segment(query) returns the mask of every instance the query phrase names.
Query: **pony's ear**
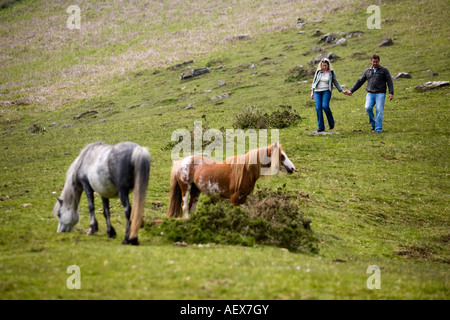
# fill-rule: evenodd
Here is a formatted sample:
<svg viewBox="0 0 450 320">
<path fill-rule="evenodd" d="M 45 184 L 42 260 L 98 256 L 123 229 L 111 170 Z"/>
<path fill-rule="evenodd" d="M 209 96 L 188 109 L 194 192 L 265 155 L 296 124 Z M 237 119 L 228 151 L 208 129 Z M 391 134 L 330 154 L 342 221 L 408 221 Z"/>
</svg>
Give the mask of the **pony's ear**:
<svg viewBox="0 0 450 320">
<path fill-rule="evenodd" d="M 61 199 L 58 197 L 56 197 L 57 200 L 62 207 L 63 202 L 62 199 Z"/>
</svg>

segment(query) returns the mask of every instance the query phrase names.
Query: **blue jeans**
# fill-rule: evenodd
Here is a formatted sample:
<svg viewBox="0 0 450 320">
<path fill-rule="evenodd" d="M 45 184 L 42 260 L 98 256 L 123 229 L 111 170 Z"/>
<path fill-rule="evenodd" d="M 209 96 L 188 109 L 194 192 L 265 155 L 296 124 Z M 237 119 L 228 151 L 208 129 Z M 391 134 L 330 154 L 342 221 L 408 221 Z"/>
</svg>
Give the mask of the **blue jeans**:
<svg viewBox="0 0 450 320">
<path fill-rule="evenodd" d="M 327 90 L 328 91 L 324 91 L 318 92 L 314 91 L 314 97 L 317 116 L 318 124 L 318 131 L 324 131 L 325 129 L 324 120 L 322 111 L 324 111 L 326 115 L 330 129 L 333 129 L 335 124 L 331 110 L 329 104 L 331 97 L 331 91 Z"/>
<path fill-rule="evenodd" d="M 383 113 L 384 109 L 386 93 L 367 93 L 366 98 L 365 108 L 369 117 L 369 121 L 372 128 L 373 128 L 378 132 L 382 132 Z M 376 106 L 376 118 L 375 118 L 373 110 L 375 104 Z"/>
</svg>

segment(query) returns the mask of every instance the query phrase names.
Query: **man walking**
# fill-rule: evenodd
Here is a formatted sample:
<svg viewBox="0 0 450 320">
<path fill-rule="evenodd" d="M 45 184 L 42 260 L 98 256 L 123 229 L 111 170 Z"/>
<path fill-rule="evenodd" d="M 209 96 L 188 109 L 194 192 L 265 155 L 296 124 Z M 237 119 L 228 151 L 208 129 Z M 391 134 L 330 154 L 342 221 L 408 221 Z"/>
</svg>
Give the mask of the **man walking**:
<svg viewBox="0 0 450 320">
<path fill-rule="evenodd" d="M 351 96 L 356 91 L 367 81 L 368 82 L 366 88 L 367 92 L 366 99 L 365 108 L 369 117 L 369 121 L 372 129 L 378 133 L 382 133 L 382 127 L 383 115 L 386 93 L 386 83 L 389 90 L 389 100 L 392 100 L 394 96 L 394 89 L 392 79 L 388 69 L 380 65 L 380 55 L 374 54 L 371 58 L 372 67 L 365 70 L 360 78 L 356 82 L 352 88 L 344 93 Z M 373 110 L 373 109 L 376 104 L 376 119 Z"/>
</svg>

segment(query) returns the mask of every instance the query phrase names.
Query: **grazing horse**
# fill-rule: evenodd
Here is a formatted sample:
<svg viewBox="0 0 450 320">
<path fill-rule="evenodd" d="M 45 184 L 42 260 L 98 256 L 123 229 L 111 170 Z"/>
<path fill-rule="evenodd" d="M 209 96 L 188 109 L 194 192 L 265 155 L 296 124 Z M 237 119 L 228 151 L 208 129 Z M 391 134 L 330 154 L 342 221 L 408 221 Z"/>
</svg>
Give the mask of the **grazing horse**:
<svg viewBox="0 0 450 320">
<path fill-rule="evenodd" d="M 210 159 L 195 155 L 189 156 L 174 163 L 172 168 L 170 185 L 169 206 L 167 216 L 179 218 L 183 214 L 186 219 L 189 217 L 189 212 L 195 212 L 196 207 L 200 193 L 203 193 L 211 197 L 218 197 L 229 198 L 231 203 L 236 206 L 245 203 L 247 197 L 253 190 L 256 182 L 262 174 L 275 174 L 279 169 L 281 163 L 281 170 L 290 174 L 295 171 L 295 166 L 288 158 L 280 145 L 276 143 L 267 147 L 251 150 L 246 154 L 227 158 L 224 162 L 214 162 Z"/>
<path fill-rule="evenodd" d="M 146 193 L 149 179 L 150 163 L 150 156 L 147 149 L 131 142 L 124 142 L 114 145 L 108 145 L 103 142 L 96 142 L 86 146 L 71 165 L 66 174 L 66 181 L 61 195 L 54 206 L 53 213 L 59 220 L 57 232 L 70 232 L 79 220 L 78 207 L 83 189 L 86 193 L 90 215 L 90 228 L 87 235 L 93 235 L 98 229 L 98 223 L 95 218 L 94 201 L 94 191 L 101 195 L 103 204 L 103 211 L 107 224 L 107 236 L 115 239 L 116 233 L 110 222 L 109 199 L 118 196 L 124 208 L 125 216 L 127 220 L 125 238 L 122 244 L 138 244 L 138 231 L 142 224 Z M 133 206 L 130 205 L 128 194 L 134 188 Z"/>
</svg>

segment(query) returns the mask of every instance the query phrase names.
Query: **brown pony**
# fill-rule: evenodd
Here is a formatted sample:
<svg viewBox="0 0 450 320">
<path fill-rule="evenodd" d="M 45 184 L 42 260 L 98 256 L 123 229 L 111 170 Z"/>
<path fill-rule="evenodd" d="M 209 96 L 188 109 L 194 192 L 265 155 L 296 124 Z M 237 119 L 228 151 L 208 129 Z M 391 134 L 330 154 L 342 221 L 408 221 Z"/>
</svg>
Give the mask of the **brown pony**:
<svg viewBox="0 0 450 320">
<path fill-rule="evenodd" d="M 229 198 L 231 203 L 236 206 L 245 203 L 247 196 L 253 191 L 255 183 L 261 175 L 270 175 L 278 172 L 281 164 L 281 170 L 291 175 L 295 170 L 295 166 L 288 158 L 280 145 L 276 143 L 267 147 L 251 150 L 246 154 L 227 158 L 225 161 L 217 162 L 202 156 L 192 155 L 178 161 L 173 164 L 171 175 L 170 194 L 169 207 L 167 216 L 178 218 L 183 215 L 187 219 L 190 212 L 195 212 L 196 207 L 200 193 L 203 193 L 211 197 L 218 197 Z"/>
</svg>

